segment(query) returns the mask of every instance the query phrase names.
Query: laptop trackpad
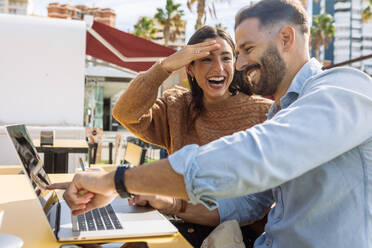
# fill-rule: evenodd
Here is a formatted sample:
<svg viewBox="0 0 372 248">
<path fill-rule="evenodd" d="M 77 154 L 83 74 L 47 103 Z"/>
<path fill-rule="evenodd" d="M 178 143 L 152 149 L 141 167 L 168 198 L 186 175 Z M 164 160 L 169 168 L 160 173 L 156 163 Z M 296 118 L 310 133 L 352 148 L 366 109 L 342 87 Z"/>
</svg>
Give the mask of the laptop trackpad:
<svg viewBox="0 0 372 248">
<path fill-rule="evenodd" d="M 115 199 L 111 204 L 113 207 L 115 211 L 120 217 L 123 221 L 138 221 L 159 220 L 164 220 L 164 217 L 156 210 L 150 207 L 130 206 L 129 207 L 127 199 Z"/>
</svg>

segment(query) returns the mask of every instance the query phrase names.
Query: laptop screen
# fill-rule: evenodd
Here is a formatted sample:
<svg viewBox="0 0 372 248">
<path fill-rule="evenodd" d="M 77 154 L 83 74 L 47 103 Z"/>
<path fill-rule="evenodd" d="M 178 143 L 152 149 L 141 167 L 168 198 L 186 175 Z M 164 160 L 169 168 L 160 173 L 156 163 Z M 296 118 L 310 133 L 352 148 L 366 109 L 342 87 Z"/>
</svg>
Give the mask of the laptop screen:
<svg viewBox="0 0 372 248">
<path fill-rule="evenodd" d="M 46 189 L 46 185 L 50 185 L 51 181 L 46 173 L 43 168 L 43 163 L 40 158 L 30 138 L 24 125 L 13 125 L 6 127 L 10 138 L 14 146 L 23 166 L 25 172 L 30 180 L 36 194 L 39 199 L 46 214 L 48 213 L 50 209 L 54 204 L 58 202 L 58 198 L 55 192 Z"/>
</svg>

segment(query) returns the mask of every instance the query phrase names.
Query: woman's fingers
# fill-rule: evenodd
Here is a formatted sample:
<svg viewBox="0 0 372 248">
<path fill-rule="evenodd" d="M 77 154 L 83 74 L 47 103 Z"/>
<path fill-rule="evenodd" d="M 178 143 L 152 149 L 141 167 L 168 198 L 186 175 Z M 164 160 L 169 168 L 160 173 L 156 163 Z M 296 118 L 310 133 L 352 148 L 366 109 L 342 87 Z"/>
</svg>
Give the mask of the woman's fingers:
<svg viewBox="0 0 372 248">
<path fill-rule="evenodd" d="M 170 73 L 190 63 L 195 60 L 200 59 L 209 55 L 211 51 L 216 50 L 221 46 L 215 42 L 217 41 L 213 40 L 196 44 L 192 45 L 188 45 L 179 51 L 171 55 L 165 59 L 160 63 L 163 68 L 164 69 Z"/>
<path fill-rule="evenodd" d="M 193 60 L 196 59 L 197 59 L 210 55 L 210 52 L 216 50 L 221 46 L 215 42 L 213 43 L 214 42 L 210 43 L 206 46 L 195 46 L 190 47 L 191 52 L 192 54 Z"/>
<path fill-rule="evenodd" d="M 209 46 L 215 44 L 216 44 L 216 40 L 211 40 L 213 41 L 208 41 L 195 44 L 191 45 L 188 46 L 192 47 L 196 47 L 194 48 L 200 47 L 204 47 Z"/>
<path fill-rule="evenodd" d="M 133 197 L 134 202 L 136 205 L 145 206 L 149 203 L 148 198 L 147 200 L 145 196 L 137 195 L 135 195 L 134 199 Z"/>
</svg>

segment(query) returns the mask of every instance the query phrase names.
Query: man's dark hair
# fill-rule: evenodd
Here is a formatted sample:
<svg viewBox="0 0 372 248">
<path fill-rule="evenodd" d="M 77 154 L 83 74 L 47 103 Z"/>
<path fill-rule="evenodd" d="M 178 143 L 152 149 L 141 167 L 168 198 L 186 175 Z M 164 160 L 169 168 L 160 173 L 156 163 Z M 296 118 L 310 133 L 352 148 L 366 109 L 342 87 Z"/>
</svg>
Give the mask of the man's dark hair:
<svg viewBox="0 0 372 248">
<path fill-rule="evenodd" d="M 307 14 L 300 1 L 296 0 L 262 0 L 253 5 L 254 6 L 244 8 L 237 13 L 235 20 L 235 29 L 245 20 L 249 18 L 257 18 L 262 26 L 266 26 L 269 25 L 273 26 L 277 23 L 282 22 L 286 22 L 289 24 L 297 25 L 303 33 L 309 33 L 309 24 Z"/>
</svg>

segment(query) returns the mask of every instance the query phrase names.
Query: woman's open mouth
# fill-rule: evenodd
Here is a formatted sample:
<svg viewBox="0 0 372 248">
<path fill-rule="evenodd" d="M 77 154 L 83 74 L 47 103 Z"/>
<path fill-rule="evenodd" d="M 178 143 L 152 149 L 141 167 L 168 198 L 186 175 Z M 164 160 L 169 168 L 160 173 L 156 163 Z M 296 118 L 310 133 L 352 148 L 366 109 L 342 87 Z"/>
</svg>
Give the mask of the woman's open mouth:
<svg viewBox="0 0 372 248">
<path fill-rule="evenodd" d="M 218 76 L 216 77 L 212 77 L 208 78 L 208 86 L 214 89 L 219 89 L 223 87 L 225 83 L 226 79 L 224 76 Z"/>
</svg>

